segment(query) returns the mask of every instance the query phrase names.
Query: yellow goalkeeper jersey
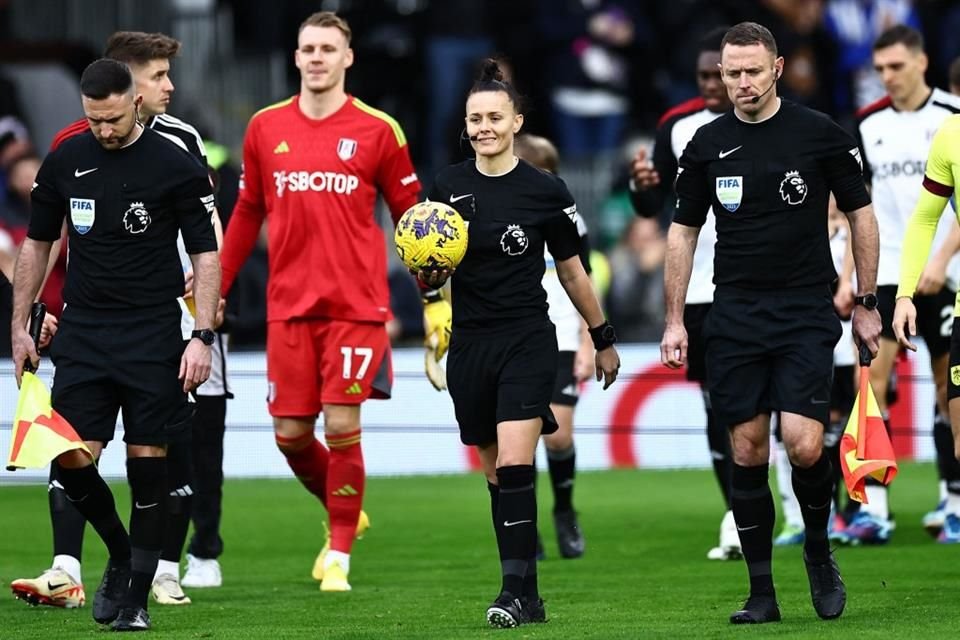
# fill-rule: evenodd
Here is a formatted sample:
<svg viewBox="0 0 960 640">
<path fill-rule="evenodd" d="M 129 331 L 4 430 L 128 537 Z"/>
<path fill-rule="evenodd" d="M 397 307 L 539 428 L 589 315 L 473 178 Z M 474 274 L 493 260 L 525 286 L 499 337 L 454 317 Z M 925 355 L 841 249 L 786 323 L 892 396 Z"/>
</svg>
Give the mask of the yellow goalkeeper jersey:
<svg viewBox="0 0 960 640">
<path fill-rule="evenodd" d="M 960 184 L 960 113 L 946 119 L 935 134 L 927 159 L 921 192 L 909 221 L 904 239 L 899 282 L 897 297 L 912 297 L 929 255 L 939 220 L 947 203 Z M 960 316 L 960 299 L 955 305 L 954 316 Z"/>
</svg>

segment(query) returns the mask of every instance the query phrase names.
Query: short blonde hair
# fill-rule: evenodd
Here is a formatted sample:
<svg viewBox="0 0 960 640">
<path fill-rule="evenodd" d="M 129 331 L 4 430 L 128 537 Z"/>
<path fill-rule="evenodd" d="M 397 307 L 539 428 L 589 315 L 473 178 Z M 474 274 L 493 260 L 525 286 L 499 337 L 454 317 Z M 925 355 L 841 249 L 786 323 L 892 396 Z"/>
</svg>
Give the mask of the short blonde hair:
<svg viewBox="0 0 960 640">
<path fill-rule="evenodd" d="M 329 11 L 322 11 L 309 15 L 301 24 L 298 31 L 298 36 L 307 26 L 324 27 L 333 27 L 339 29 L 343 34 L 349 46 L 352 36 L 352 31 L 347 21 L 334 13 Z"/>
<path fill-rule="evenodd" d="M 523 134 L 515 137 L 514 150 L 518 156 L 536 167 L 554 174 L 558 174 L 559 162 L 559 154 L 554 144 L 548 139 L 544 137 L 530 134 Z"/>
</svg>

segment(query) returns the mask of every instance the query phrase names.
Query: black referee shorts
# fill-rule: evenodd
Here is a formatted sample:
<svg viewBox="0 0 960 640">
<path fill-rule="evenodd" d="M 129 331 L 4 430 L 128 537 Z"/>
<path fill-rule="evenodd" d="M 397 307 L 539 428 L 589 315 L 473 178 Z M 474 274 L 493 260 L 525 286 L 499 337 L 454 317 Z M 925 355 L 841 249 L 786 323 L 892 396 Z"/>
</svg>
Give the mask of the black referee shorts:
<svg viewBox="0 0 960 640">
<path fill-rule="evenodd" d="M 930 295 L 916 295 L 913 300 L 917 313 L 917 333 L 924 341 L 932 358 L 939 357 L 951 351 L 951 338 L 955 300 L 955 294 L 945 285 L 938 293 Z M 884 285 L 877 288 L 878 308 L 882 322 L 882 336 L 891 340 L 896 340 L 892 325 L 896 301 L 896 285 Z"/>
<path fill-rule="evenodd" d="M 557 367 L 554 386 L 551 401 L 552 404 L 575 407 L 578 400 L 578 383 L 575 378 L 573 369 L 576 355 L 576 351 L 560 351 L 558 355 Z"/>
<path fill-rule="evenodd" d="M 497 441 L 497 423 L 536 418 L 543 418 L 542 433 L 547 434 L 557 431 L 557 423 L 549 407 L 557 373 L 558 351 L 555 328 L 551 323 L 538 321 L 535 325 L 515 328 L 509 332 L 490 335 L 467 335 L 455 329 L 452 334 L 447 365 L 447 380 L 461 434 L 461 441 L 466 445 L 487 445 Z"/>
<path fill-rule="evenodd" d="M 52 396 L 53 407 L 69 422 L 84 440 L 106 442 L 113 440 L 118 411 L 122 412 L 125 443 L 137 445 L 162 445 L 189 439 L 193 410 L 178 378 L 180 362 L 185 345 L 180 328 L 181 310 L 174 301 L 167 305 L 146 309 L 115 311 L 96 311 L 66 306 L 49 351 L 55 368 Z"/>
<path fill-rule="evenodd" d="M 685 305 L 683 320 L 688 337 L 688 343 L 686 376 L 687 380 L 703 384 L 707 381 L 706 358 L 706 350 L 703 335 L 703 330 L 706 319 L 712 305 L 708 303 Z"/>
<path fill-rule="evenodd" d="M 789 293 L 752 292 L 719 286 L 704 329 L 708 383 L 714 413 L 721 423 L 733 426 L 747 421 L 760 414 L 778 410 L 806 416 L 826 424 L 829 419 L 834 347 L 841 335 L 840 320 L 835 314 L 829 290 L 825 285 L 822 290 L 793 291 Z"/>
</svg>

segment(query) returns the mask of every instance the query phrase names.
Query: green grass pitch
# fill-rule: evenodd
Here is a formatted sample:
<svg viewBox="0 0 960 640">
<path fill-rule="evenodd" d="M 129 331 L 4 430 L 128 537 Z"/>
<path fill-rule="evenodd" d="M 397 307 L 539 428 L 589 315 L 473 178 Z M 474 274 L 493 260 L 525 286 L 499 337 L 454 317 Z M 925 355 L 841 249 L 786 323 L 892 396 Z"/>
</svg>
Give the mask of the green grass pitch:
<svg viewBox="0 0 960 640">
<path fill-rule="evenodd" d="M 369 480 L 365 505 L 374 526 L 355 546 L 351 576 L 354 592 L 322 595 L 308 573 L 322 541 L 322 509 L 293 481 L 229 481 L 225 489 L 223 588 L 189 591 L 193 605 L 174 608 L 151 605 L 155 637 L 194 639 L 456 639 L 505 637 L 544 639 L 615 638 L 955 638 L 960 621 L 960 547 L 937 545 L 918 524 L 937 497 L 933 465 L 904 464 L 891 500 L 899 526 L 890 545 L 882 548 L 841 548 L 837 553 L 849 593 L 848 608 L 840 621 L 820 622 L 812 610 L 799 548 L 776 549 L 773 565 L 784 622 L 752 628 L 732 627 L 726 617 L 743 602 L 747 580 L 742 562 L 717 563 L 704 558 L 715 541 L 722 510 L 712 475 L 706 471 L 621 471 L 580 473 L 575 495 L 587 541 L 587 556 L 573 561 L 558 559 L 549 514 L 551 500 L 545 474 L 540 481 L 541 526 L 549 558 L 539 568 L 550 622 L 503 631 L 485 628 L 484 610 L 499 588 L 499 573 L 485 486 L 481 476 L 378 478 Z M 37 575 L 50 561 L 50 538 L 44 486 L 0 486 L 0 575 L 5 589 L 12 578 Z M 0 638 L 53 640 L 92 637 L 100 632 L 87 607 L 73 611 L 29 607 L 9 596 L 0 599 Z M 84 576 L 90 601 L 106 560 L 102 544 L 88 528 Z M 128 505 L 127 493 L 117 484 L 119 504 Z"/>
</svg>

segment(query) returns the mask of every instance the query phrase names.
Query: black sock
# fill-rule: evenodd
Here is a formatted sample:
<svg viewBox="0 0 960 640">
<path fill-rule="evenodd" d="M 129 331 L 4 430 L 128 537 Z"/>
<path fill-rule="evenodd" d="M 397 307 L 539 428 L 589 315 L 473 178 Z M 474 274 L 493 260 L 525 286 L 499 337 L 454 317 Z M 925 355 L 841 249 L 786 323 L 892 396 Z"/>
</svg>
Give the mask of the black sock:
<svg viewBox="0 0 960 640">
<path fill-rule="evenodd" d="M 814 562 L 820 563 L 827 561 L 829 554 L 829 544 L 827 534 L 832 498 L 832 465 L 828 457 L 822 453 L 819 459 L 809 468 L 792 467 L 792 484 L 799 503 L 805 526 L 805 538 L 804 547 L 807 557 Z"/>
<path fill-rule="evenodd" d="M 960 464 L 954 456 L 954 445 L 950 422 L 938 413 L 937 413 L 933 427 L 933 435 L 936 453 L 939 478 L 947 483 L 948 489 L 952 483 L 956 492 L 960 492 Z"/>
<path fill-rule="evenodd" d="M 736 521 L 742 549 L 749 573 L 751 595 L 775 595 L 772 577 L 772 540 L 775 518 L 775 508 L 769 485 L 769 464 L 747 467 L 733 464 L 731 500 L 734 517 Z"/>
<path fill-rule="evenodd" d="M 831 498 L 837 512 L 841 510 L 841 497 L 845 493 L 842 489 L 843 484 L 842 469 L 840 462 L 840 442 L 845 428 L 846 416 L 836 422 L 832 422 L 825 431 L 824 438 L 823 454 L 829 461 L 831 465 Z"/>
<path fill-rule="evenodd" d="M 60 476 L 60 466 L 55 463 L 50 465 L 50 473 L 48 489 L 48 501 L 53 537 L 53 552 L 55 556 L 62 555 L 70 556 L 80 560 L 82 555 L 82 550 L 86 519 L 67 498 Z"/>
<path fill-rule="evenodd" d="M 567 450 L 556 450 L 546 449 L 548 466 L 554 497 L 553 513 L 573 511 L 572 497 L 575 477 L 576 453 L 575 447 L 571 444 Z"/>
<path fill-rule="evenodd" d="M 707 433 L 708 441 L 714 473 L 722 494 L 727 510 L 731 509 L 732 460 L 729 429 L 724 425 L 720 424 L 709 404 L 709 394 L 704 392 L 707 422 Z"/>
<path fill-rule="evenodd" d="M 107 547 L 112 562 L 117 565 L 129 566 L 131 554 L 130 539 L 117 513 L 113 495 L 93 464 L 80 468 L 72 469 L 59 466 L 58 474 L 67 498 L 87 521 L 92 525 Z"/>
<path fill-rule="evenodd" d="M 536 495 L 534 487 L 535 471 L 533 465 L 515 465 L 497 469 L 499 488 L 498 511 L 496 517 L 498 529 L 498 544 L 501 560 L 501 568 L 503 577 L 502 590 L 516 596 L 523 595 L 523 585 L 529 564 L 534 559 L 536 546 L 537 516 Z"/>
<path fill-rule="evenodd" d="M 127 459 L 127 475 L 131 491 L 132 505 L 130 521 L 130 537 L 132 550 L 131 581 L 125 606 L 146 608 L 148 595 L 157 567 L 164 536 L 167 486 L 167 460 L 162 457 L 140 457 Z"/>
<path fill-rule="evenodd" d="M 163 539 L 163 545 L 160 557 L 162 560 L 179 563 L 189 528 L 193 496 L 191 481 L 192 470 L 191 449 L 189 444 L 179 443 L 168 446 L 167 468 L 166 524 Z"/>
<path fill-rule="evenodd" d="M 521 589 L 521 593 L 524 598 L 535 601 L 539 598 L 536 555 L 528 562 Z M 487 487 L 490 494 L 491 502 L 491 513 L 499 545 L 504 529 L 502 522 L 497 517 L 499 506 L 499 487 L 488 482 Z"/>
</svg>

